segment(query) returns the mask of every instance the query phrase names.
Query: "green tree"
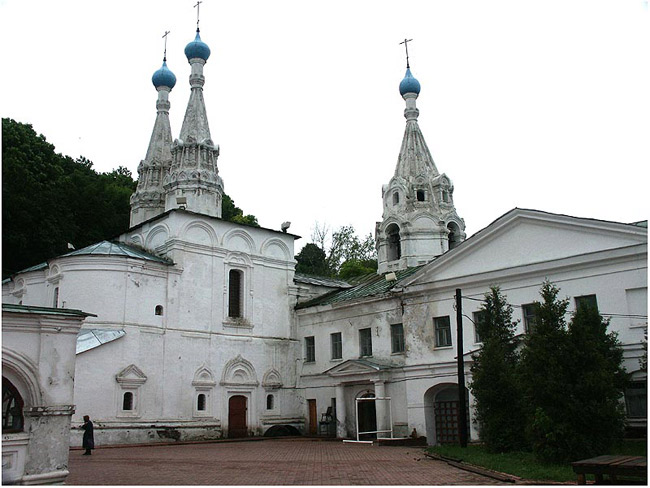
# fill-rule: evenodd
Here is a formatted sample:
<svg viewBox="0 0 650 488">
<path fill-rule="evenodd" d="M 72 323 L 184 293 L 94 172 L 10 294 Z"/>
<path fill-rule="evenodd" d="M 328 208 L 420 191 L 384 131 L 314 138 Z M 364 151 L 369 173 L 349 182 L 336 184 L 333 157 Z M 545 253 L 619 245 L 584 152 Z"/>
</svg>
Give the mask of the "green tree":
<svg viewBox="0 0 650 488">
<path fill-rule="evenodd" d="M 517 323 L 512 320 L 513 309 L 497 286 L 493 286 L 486 295 L 480 310 L 477 331 L 483 344 L 480 350 L 472 356 L 473 362 L 471 369 L 472 379 L 470 386 L 475 400 L 476 418 L 480 428 L 480 437 L 490 452 L 505 452 L 523 449 L 526 445 L 526 440 L 523 434 L 525 419 L 517 373 L 519 357 L 515 337 L 515 330 Z"/>
<path fill-rule="evenodd" d="M 568 339 L 570 355 L 569 360 L 571 371 L 571 384 L 567 385 L 571 402 L 570 408 L 565 417 L 572 431 L 569 439 L 571 456 L 567 460 L 575 460 L 608 453 L 613 446 L 623 437 L 625 412 L 621 400 L 627 382 L 628 376 L 623 367 L 623 350 L 615 332 L 608 332 L 609 321 L 604 319 L 595 307 L 579 307 L 568 326 Z"/>
<path fill-rule="evenodd" d="M 331 276 L 331 271 L 328 267 L 325 251 L 324 251 L 314 243 L 307 243 L 302 249 L 299 254 L 295 256 L 297 263 L 296 268 L 296 272 L 306 274 L 320 276 Z"/>
<path fill-rule="evenodd" d="M 346 279 L 356 276 L 370 273 L 377 270 L 376 250 L 374 240 L 371 234 L 362 239 L 357 235 L 353 226 L 342 226 L 331 234 L 327 225 L 320 226 L 317 221 L 312 234 L 312 240 L 315 245 L 326 252 L 326 260 L 330 275 Z"/>
<path fill-rule="evenodd" d="M 253 215 L 244 215 L 243 210 L 236 206 L 233 199 L 231 197 L 224 193 L 222 199 L 222 219 L 225 220 L 237 223 L 259 227 L 258 219 Z"/>
<path fill-rule="evenodd" d="M 559 288 L 548 281 L 544 281 L 541 291 L 542 302 L 535 302 L 534 307 L 535 322 L 526 339 L 520 362 L 520 378 L 527 421 L 526 431 L 532 451 L 543 461 L 564 462 L 571 456 L 571 444 L 568 439 L 571 430 L 566 418 L 570 408 L 570 401 L 568 395 L 568 387 L 571 383 L 571 366 L 565 317 L 568 305 L 568 299 L 558 300 Z"/>
</svg>

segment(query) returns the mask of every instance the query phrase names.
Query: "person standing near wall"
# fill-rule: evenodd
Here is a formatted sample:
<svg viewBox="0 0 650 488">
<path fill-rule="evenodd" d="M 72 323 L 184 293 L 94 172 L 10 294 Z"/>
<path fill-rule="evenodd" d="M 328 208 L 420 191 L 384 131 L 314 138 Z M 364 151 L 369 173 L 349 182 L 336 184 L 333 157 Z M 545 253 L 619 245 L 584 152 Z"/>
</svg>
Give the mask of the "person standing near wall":
<svg viewBox="0 0 650 488">
<path fill-rule="evenodd" d="M 94 449 L 94 441 L 93 424 L 90 420 L 89 416 L 86 415 L 83 417 L 84 423 L 81 427 L 84 431 L 83 437 L 82 446 L 85 450 L 84 455 L 91 455 L 91 450 Z"/>
</svg>

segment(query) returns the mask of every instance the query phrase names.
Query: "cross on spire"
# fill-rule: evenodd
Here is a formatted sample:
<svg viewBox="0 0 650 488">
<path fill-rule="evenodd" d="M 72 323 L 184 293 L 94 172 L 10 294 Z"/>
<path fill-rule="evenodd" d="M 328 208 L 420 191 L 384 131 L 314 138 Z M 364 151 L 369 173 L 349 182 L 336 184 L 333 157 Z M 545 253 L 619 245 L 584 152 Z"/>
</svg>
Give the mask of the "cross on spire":
<svg viewBox="0 0 650 488">
<path fill-rule="evenodd" d="M 165 31 L 164 35 L 161 37 L 164 38 L 164 59 L 162 60 L 166 61 L 166 53 L 167 37 L 170 32 L 171 31 Z"/>
<path fill-rule="evenodd" d="M 400 42 L 400 45 L 403 44 L 405 45 L 406 52 L 407 68 L 410 68 L 409 64 L 408 45 L 407 43 L 412 41 L 414 39 L 407 39 L 405 38 L 403 42 Z"/>
<path fill-rule="evenodd" d="M 197 0 L 197 2 L 195 6 L 194 4 L 194 8 L 197 8 L 197 33 L 199 30 L 199 15 L 200 3 L 204 3 L 203 2 L 202 0 Z"/>
</svg>

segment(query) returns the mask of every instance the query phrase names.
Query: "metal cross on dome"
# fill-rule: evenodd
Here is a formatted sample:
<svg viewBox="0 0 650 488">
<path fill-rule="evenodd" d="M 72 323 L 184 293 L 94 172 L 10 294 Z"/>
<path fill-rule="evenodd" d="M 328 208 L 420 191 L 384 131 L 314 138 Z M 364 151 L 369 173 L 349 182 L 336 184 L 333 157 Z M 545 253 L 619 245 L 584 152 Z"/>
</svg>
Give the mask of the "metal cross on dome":
<svg viewBox="0 0 650 488">
<path fill-rule="evenodd" d="M 170 32 L 171 31 L 165 31 L 164 35 L 161 37 L 164 38 L 164 61 L 166 61 L 166 53 L 167 37 Z"/>
<path fill-rule="evenodd" d="M 197 8 L 197 32 L 199 29 L 199 15 L 200 3 L 204 3 L 203 2 L 202 0 L 197 0 L 197 2 L 195 6 L 194 4 L 194 8 Z"/>
<path fill-rule="evenodd" d="M 403 42 L 400 42 L 400 45 L 403 44 L 405 45 L 406 52 L 407 68 L 410 68 L 409 64 L 408 45 L 407 43 L 412 41 L 414 39 L 407 39 L 405 38 Z"/>
</svg>

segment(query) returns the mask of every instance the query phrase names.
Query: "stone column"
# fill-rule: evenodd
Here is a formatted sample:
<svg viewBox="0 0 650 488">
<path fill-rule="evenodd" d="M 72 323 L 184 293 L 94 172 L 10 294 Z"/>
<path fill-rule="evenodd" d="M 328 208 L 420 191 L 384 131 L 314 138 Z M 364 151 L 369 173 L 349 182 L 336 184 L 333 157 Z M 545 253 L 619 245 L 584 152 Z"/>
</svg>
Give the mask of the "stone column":
<svg viewBox="0 0 650 488">
<path fill-rule="evenodd" d="M 336 432 L 338 438 L 347 438 L 346 417 L 345 401 L 344 392 L 344 385 L 340 383 L 336 385 Z"/>
<path fill-rule="evenodd" d="M 377 426 L 377 430 L 388 430 L 387 417 L 387 409 L 390 408 L 388 401 L 384 400 L 376 400 L 375 403 Z M 382 380 L 375 380 L 374 382 L 375 398 L 382 398 L 386 396 L 385 391 L 385 382 Z M 390 434 L 386 433 L 378 433 L 377 438 L 385 438 L 390 437 Z"/>
</svg>

